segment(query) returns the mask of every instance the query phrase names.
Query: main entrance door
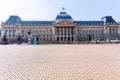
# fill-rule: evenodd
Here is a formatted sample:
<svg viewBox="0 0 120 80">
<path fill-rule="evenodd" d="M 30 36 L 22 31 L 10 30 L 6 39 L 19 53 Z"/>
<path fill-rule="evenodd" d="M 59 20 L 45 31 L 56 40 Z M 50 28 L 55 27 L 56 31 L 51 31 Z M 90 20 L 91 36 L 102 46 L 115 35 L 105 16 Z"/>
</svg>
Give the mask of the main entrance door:
<svg viewBox="0 0 120 80">
<path fill-rule="evenodd" d="M 92 36 L 90 35 L 88 35 L 88 41 L 91 41 L 92 40 Z"/>
</svg>

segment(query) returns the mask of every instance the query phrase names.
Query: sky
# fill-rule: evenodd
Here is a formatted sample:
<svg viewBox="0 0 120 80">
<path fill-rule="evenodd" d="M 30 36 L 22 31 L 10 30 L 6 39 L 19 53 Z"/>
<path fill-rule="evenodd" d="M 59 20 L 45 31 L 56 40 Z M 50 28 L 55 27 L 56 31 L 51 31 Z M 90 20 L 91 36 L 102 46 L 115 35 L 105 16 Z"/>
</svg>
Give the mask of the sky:
<svg viewBox="0 0 120 80">
<path fill-rule="evenodd" d="M 0 22 L 4 22 L 8 19 L 10 15 L 17 15 L 23 20 L 55 20 L 56 16 L 62 11 L 62 7 L 65 7 L 65 11 L 70 15 L 71 15 L 74 20 L 101 20 L 102 17 L 107 16 L 113 16 L 113 17 L 117 22 L 120 21 L 120 0 L 0 0 Z"/>
</svg>

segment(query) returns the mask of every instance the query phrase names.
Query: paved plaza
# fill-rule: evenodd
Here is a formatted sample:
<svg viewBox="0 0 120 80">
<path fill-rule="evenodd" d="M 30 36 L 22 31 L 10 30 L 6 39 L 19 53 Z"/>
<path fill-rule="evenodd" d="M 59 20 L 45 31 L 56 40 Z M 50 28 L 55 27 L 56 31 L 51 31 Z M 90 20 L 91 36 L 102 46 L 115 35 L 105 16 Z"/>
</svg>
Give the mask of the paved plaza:
<svg viewBox="0 0 120 80">
<path fill-rule="evenodd" d="M 101 45 L 0 45 L 0 80 L 120 80 L 120 44 L 103 44 Z"/>
</svg>

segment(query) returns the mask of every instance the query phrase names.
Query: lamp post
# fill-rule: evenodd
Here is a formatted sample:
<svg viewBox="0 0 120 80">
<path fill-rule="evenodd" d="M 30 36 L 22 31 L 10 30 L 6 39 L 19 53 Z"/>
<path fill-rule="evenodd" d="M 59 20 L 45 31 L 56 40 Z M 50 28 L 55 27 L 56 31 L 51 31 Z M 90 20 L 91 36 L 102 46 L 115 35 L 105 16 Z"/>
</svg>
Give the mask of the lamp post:
<svg viewBox="0 0 120 80">
<path fill-rule="evenodd" d="M 2 43 L 5 44 L 7 44 L 7 40 L 6 33 L 4 33 L 4 35 L 2 39 Z"/>
<path fill-rule="evenodd" d="M 17 43 L 20 44 L 22 43 L 22 37 L 20 35 L 20 30 L 18 33 L 17 39 Z"/>
<path fill-rule="evenodd" d="M 31 30 L 29 28 L 28 35 L 28 43 L 31 44 Z"/>
<path fill-rule="evenodd" d="M 22 37 L 19 35 L 17 38 L 18 44 L 21 44 L 22 42 Z"/>
</svg>

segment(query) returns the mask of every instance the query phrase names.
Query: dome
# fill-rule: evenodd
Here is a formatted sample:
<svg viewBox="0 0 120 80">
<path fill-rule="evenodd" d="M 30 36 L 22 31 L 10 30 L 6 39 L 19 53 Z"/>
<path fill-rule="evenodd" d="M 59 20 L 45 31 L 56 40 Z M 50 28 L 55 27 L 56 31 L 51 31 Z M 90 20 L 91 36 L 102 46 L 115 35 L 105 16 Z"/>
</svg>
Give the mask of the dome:
<svg viewBox="0 0 120 80">
<path fill-rule="evenodd" d="M 69 19 L 69 20 L 73 18 L 65 12 L 59 12 L 61 13 L 57 15 L 56 20 L 62 20 Z"/>
</svg>

